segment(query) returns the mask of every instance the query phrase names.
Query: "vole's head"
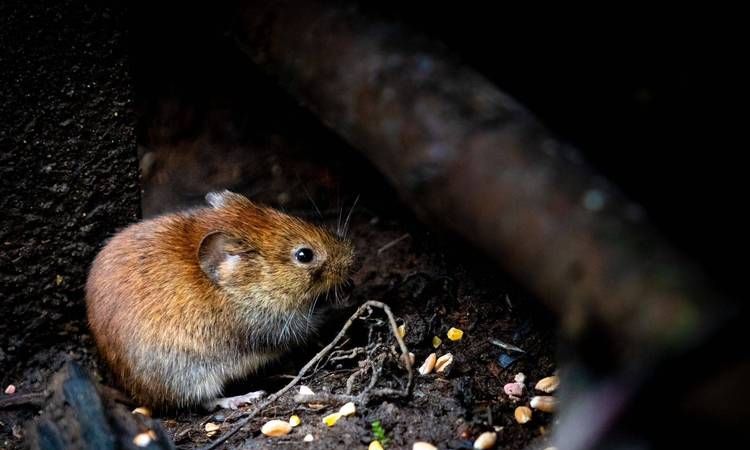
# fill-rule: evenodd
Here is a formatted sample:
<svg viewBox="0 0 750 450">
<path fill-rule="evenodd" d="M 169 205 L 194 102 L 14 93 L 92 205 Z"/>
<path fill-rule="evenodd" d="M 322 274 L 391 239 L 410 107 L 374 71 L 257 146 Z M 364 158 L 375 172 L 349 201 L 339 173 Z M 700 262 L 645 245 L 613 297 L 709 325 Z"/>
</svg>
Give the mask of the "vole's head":
<svg viewBox="0 0 750 450">
<path fill-rule="evenodd" d="M 334 301 L 341 300 L 338 290 L 347 283 L 354 264 L 354 249 L 351 242 L 340 238 L 324 229 L 275 210 L 257 205 L 241 195 L 225 191 L 207 195 L 207 199 L 212 208 L 206 215 L 207 232 L 200 242 L 198 250 L 198 262 L 205 275 L 240 304 L 252 309 L 284 313 L 308 311 L 318 298 L 327 298 Z"/>
</svg>

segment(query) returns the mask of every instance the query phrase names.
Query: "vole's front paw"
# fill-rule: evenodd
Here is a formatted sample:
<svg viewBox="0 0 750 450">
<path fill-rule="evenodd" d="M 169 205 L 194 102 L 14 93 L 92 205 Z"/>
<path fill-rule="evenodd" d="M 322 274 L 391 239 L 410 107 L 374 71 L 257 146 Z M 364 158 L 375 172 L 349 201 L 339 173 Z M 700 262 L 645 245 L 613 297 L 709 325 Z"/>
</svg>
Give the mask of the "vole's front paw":
<svg viewBox="0 0 750 450">
<path fill-rule="evenodd" d="M 236 410 L 241 406 L 263 398 L 267 393 L 261 390 L 247 393 L 243 395 L 216 399 L 206 403 L 206 409 L 212 410 L 218 408 Z"/>
</svg>

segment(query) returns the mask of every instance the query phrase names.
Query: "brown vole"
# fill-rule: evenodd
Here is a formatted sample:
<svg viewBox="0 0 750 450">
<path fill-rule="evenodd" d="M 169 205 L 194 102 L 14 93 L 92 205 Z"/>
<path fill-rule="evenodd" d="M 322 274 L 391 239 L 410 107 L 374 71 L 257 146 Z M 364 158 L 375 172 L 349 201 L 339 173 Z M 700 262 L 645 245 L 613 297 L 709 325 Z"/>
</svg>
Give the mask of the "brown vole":
<svg viewBox="0 0 750 450">
<path fill-rule="evenodd" d="M 132 225 L 113 237 L 94 260 L 86 287 L 88 320 L 100 352 L 122 383 L 138 401 L 153 406 L 221 405 L 232 408 L 254 396 L 250 394 L 223 402 L 217 401 L 226 382 L 250 374 L 294 345 L 303 342 L 320 320 L 314 309 L 316 300 L 346 283 L 354 261 L 353 247 L 350 243 L 323 229 L 269 208 L 259 206 L 240 195 L 225 191 L 206 195 L 210 207 L 166 215 Z"/>
</svg>

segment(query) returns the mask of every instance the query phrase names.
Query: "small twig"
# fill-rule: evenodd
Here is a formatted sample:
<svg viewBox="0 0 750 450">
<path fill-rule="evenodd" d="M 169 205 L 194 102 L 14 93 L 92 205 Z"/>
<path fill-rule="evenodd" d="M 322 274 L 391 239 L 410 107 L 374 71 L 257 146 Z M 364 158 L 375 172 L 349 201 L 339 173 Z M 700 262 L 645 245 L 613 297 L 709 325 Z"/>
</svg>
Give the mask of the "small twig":
<svg viewBox="0 0 750 450">
<path fill-rule="evenodd" d="M 376 253 L 379 255 L 385 251 L 386 250 L 392 247 L 403 240 L 411 236 L 407 233 L 387 243 L 378 249 Z"/>
<path fill-rule="evenodd" d="M 493 338 L 489 340 L 492 344 L 497 346 L 506 350 L 518 352 L 523 353 L 525 353 L 525 350 L 521 349 L 521 348 L 511 344 L 505 342 L 495 338 Z"/>
<path fill-rule="evenodd" d="M 43 392 L 36 392 L 38 393 L 15 394 L 4 398 L 0 398 L 0 409 L 4 409 L 9 408 L 25 406 L 32 407 L 39 407 L 44 406 L 47 394 Z"/>
<path fill-rule="evenodd" d="M 408 350 L 398 331 L 398 327 L 389 306 L 381 302 L 371 300 L 364 302 L 347 321 L 333 340 L 302 367 L 296 377 L 279 390 L 261 402 L 250 412 L 235 424 L 232 428 L 202 450 L 211 450 L 217 448 L 250 422 L 254 417 L 297 384 L 303 378 L 305 374 L 331 351 L 345 335 L 356 319 L 363 315 L 366 310 L 373 307 L 382 309 L 388 317 L 393 334 L 396 339 L 403 354 L 408 355 Z M 406 388 L 402 390 L 384 389 L 377 391 L 377 395 L 407 396 L 411 394 L 413 379 L 413 372 L 410 358 L 404 358 L 408 375 Z"/>
</svg>

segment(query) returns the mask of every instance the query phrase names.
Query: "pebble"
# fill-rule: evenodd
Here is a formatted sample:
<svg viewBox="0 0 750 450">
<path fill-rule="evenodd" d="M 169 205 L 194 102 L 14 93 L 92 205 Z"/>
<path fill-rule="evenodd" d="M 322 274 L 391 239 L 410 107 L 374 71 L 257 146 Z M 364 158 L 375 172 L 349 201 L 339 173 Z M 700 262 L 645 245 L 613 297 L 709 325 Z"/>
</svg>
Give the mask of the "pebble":
<svg viewBox="0 0 750 450">
<path fill-rule="evenodd" d="M 8 395 L 12 395 L 16 392 L 16 388 L 15 385 L 11 384 L 9 384 L 6 388 L 4 392 L 4 393 Z"/>
</svg>

